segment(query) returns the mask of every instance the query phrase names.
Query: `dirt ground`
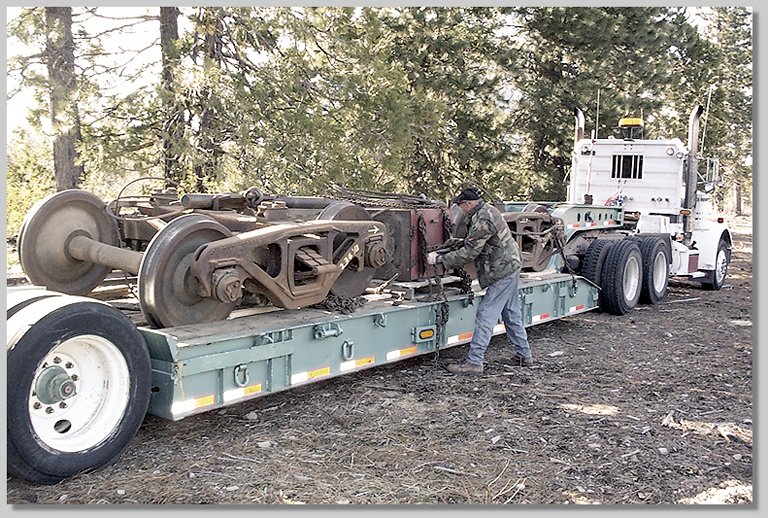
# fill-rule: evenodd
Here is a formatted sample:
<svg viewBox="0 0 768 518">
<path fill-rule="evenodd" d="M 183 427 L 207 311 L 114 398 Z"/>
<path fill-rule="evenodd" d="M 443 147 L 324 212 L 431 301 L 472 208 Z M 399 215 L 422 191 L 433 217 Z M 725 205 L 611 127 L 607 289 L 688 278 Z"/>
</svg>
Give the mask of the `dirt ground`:
<svg viewBox="0 0 768 518">
<path fill-rule="evenodd" d="M 36 486 L 7 478 L 8 504 L 596 504 L 752 504 L 753 473 L 752 236 L 749 221 L 736 228 L 733 258 L 726 284 L 721 291 L 704 291 L 695 282 L 671 281 L 668 296 L 656 306 L 641 306 L 621 317 L 592 312 L 528 329 L 537 365 L 530 369 L 514 368 L 505 363 L 513 354 L 504 337 L 496 337 L 488 348 L 486 374 L 476 378 L 458 378 L 444 369 L 449 362 L 464 358 L 466 345 L 325 381 L 171 423 L 149 415 L 132 443 L 113 465 L 49 486 Z"/>
</svg>

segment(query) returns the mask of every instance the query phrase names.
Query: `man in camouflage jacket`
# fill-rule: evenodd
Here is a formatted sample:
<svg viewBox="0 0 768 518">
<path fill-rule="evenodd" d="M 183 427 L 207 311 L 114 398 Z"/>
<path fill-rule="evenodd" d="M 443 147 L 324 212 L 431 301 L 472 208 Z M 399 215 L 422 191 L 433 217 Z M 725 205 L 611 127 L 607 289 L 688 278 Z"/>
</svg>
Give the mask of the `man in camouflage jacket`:
<svg viewBox="0 0 768 518">
<path fill-rule="evenodd" d="M 477 309 L 475 327 L 466 362 L 458 364 L 449 364 L 448 370 L 457 374 L 482 374 L 484 355 L 500 315 L 505 327 L 507 336 L 516 351 L 512 361 L 514 365 L 532 367 L 532 356 L 521 314 L 518 292 L 521 264 L 518 246 L 500 212 L 494 207 L 483 200 L 479 189 L 471 187 L 463 190 L 451 201 L 463 211 L 468 231 L 461 248 L 444 254 L 432 252 L 427 259 L 432 264 L 443 263 L 446 269 L 456 268 L 474 260 L 480 286 L 486 291 Z"/>
</svg>

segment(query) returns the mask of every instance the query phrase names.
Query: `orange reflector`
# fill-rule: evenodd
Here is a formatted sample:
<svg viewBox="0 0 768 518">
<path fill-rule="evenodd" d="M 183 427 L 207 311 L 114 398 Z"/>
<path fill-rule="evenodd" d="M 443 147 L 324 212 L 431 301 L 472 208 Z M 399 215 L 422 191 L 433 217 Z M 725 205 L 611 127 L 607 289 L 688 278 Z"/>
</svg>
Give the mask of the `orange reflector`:
<svg viewBox="0 0 768 518">
<path fill-rule="evenodd" d="M 679 213 L 682 215 L 687 216 L 691 214 L 691 210 L 689 209 L 681 209 Z"/>
<path fill-rule="evenodd" d="M 435 333 L 433 329 L 424 329 L 420 331 L 418 335 L 420 340 L 425 340 L 433 338 Z"/>
<path fill-rule="evenodd" d="M 718 217 L 717 219 L 717 223 L 721 224 L 724 223 L 724 218 L 722 217 Z"/>
</svg>

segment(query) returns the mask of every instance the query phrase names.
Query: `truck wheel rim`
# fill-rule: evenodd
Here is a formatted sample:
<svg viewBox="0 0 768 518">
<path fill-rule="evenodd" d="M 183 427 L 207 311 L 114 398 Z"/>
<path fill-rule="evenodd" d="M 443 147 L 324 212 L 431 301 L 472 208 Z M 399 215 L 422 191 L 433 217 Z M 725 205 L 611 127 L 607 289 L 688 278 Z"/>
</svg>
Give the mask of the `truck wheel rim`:
<svg viewBox="0 0 768 518">
<path fill-rule="evenodd" d="M 95 335 L 81 335 L 67 340 L 52 349 L 40 363 L 36 371 L 30 392 L 28 409 L 32 427 L 40 441 L 50 448 L 64 452 L 80 452 L 96 446 L 111 436 L 123 416 L 129 401 L 130 379 L 128 366 L 120 350 L 109 340 Z"/>
<path fill-rule="evenodd" d="M 722 283 L 725 279 L 727 268 L 727 263 L 726 254 L 724 250 L 720 249 L 717 256 L 715 272 L 716 280 L 718 284 Z"/>
<path fill-rule="evenodd" d="M 656 293 L 661 293 L 664 289 L 668 276 L 666 255 L 660 251 L 654 259 L 653 268 L 653 285 Z"/>
<path fill-rule="evenodd" d="M 628 260 L 625 266 L 624 271 L 623 288 L 625 299 L 628 301 L 632 301 L 636 298 L 640 284 L 640 264 L 636 257 L 632 256 Z"/>
</svg>

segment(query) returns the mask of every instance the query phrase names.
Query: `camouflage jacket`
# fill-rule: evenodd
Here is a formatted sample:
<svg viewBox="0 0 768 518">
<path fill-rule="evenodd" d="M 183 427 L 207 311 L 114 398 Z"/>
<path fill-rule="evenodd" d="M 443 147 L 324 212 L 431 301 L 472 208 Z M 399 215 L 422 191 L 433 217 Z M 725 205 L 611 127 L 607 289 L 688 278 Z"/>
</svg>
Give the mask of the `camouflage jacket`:
<svg viewBox="0 0 768 518">
<path fill-rule="evenodd" d="M 468 230 L 462 247 L 443 255 L 443 263 L 447 269 L 459 267 L 473 260 L 477 271 L 480 287 L 485 288 L 497 281 L 518 271 L 521 266 L 521 261 L 519 249 L 507 225 L 498 209 L 487 203 L 481 202 L 474 210 L 465 215 Z"/>
</svg>

